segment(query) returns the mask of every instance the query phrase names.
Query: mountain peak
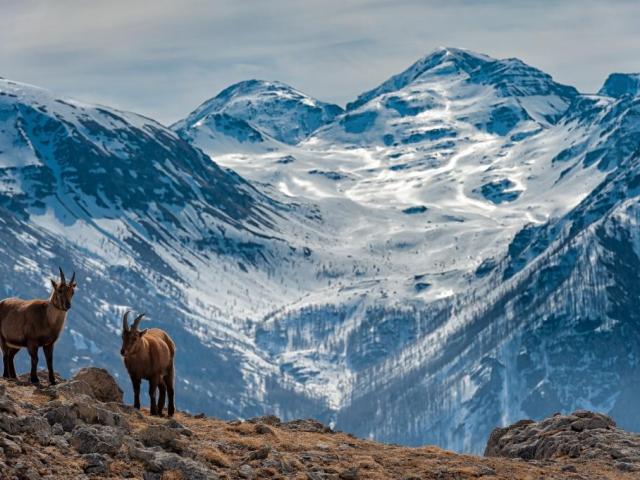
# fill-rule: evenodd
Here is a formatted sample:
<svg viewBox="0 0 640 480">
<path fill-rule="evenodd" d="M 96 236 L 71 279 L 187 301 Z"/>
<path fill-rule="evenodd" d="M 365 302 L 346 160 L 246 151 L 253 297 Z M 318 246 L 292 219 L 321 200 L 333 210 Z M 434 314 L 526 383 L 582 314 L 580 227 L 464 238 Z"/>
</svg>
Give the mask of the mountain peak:
<svg viewBox="0 0 640 480">
<path fill-rule="evenodd" d="M 252 79 L 236 83 L 226 88 L 213 98 L 205 102 L 182 121 L 175 124 L 172 128 L 179 131 L 196 128 L 214 128 L 206 118 L 218 118 L 220 113 L 247 123 L 253 128 L 264 132 L 278 141 L 289 144 L 297 143 L 319 127 L 332 120 L 343 111 L 339 106 L 322 102 L 282 82 Z"/>
<path fill-rule="evenodd" d="M 469 50 L 451 47 L 439 47 L 420 59 L 403 72 L 393 76 L 376 88 L 366 92 L 359 96 L 356 101 L 347 105 L 347 110 L 352 110 L 383 94 L 402 89 L 420 80 L 437 81 L 444 76 L 459 76 L 466 77 L 466 81 L 478 84 L 493 85 L 500 96 L 557 95 L 561 97 L 573 97 L 579 93 L 574 88 L 558 84 L 547 74 L 535 68 L 516 58 L 498 59 Z"/>
<path fill-rule="evenodd" d="M 463 49 L 451 47 L 438 47 L 414 63 L 404 71 L 391 77 L 378 87 L 362 94 L 353 102 L 347 104 L 347 110 L 353 110 L 382 94 L 401 89 L 412 83 L 427 72 L 440 75 L 464 72 L 468 73 L 483 63 L 496 60 L 488 56 Z"/>
<path fill-rule="evenodd" d="M 626 95 L 635 96 L 640 95 L 640 73 L 611 73 L 608 77 L 603 86 L 598 93 L 604 95 L 616 98 L 619 98 Z"/>
</svg>

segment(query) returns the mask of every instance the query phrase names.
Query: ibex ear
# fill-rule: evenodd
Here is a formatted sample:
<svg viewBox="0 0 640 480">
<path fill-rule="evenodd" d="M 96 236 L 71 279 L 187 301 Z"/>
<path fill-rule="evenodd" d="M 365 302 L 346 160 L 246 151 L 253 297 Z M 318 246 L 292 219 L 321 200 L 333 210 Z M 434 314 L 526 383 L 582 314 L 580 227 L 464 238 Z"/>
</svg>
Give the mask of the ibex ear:
<svg viewBox="0 0 640 480">
<path fill-rule="evenodd" d="M 58 286 L 57 282 L 54 280 L 52 279 L 50 280 L 53 288 L 57 290 Z"/>
<path fill-rule="evenodd" d="M 139 330 L 139 335 L 142 336 L 148 331 L 148 329 L 144 329 L 140 331 Z"/>
</svg>

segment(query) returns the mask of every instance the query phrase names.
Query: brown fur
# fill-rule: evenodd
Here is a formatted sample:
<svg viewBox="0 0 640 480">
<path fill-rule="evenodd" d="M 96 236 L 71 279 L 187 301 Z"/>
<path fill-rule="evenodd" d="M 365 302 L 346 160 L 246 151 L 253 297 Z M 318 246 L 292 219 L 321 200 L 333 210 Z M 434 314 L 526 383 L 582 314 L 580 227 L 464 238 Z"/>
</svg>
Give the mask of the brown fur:
<svg viewBox="0 0 640 480">
<path fill-rule="evenodd" d="M 175 371 L 174 364 L 176 347 L 174 343 L 168 334 L 160 329 L 154 328 L 142 330 L 138 330 L 138 323 L 142 319 L 142 315 L 135 320 L 131 328 L 127 328 L 126 315 L 123 321 L 123 343 L 121 351 L 125 365 L 130 376 L 134 391 L 134 407 L 140 409 L 140 386 L 142 378 L 149 382 L 150 410 L 151 415 L 162 416 L 166 394 L 168 398 L 167 414 L 171 417 L 175 412 L 174 393 Z M 156 405 L 155 390 L 159 388 L 159 398 Z"/>
<path fill-rule="evenodd" d="M 71 283 L 67 284 L 61 269 L 61 283 L 52 280 L 53 292 L 48 300 L 24 300 L 16 298 L 6 299 L 0 302 L 0 344 L 3 354 L 4 378 L 17 378 L 14 365 L 14 358 L 21 347 L 26 347 L 31 357 L 31 373 L 30 378 L 33 383 L 38 383 L 37 370 L 38 357 L 37 352 L 38 348 L 42 347 L 45 354 L 49 375 L 49 383 L 55 384 L 53 365 L 53 348 L 63 328 L 76 286 L 74 273 Z"/>
</svg>

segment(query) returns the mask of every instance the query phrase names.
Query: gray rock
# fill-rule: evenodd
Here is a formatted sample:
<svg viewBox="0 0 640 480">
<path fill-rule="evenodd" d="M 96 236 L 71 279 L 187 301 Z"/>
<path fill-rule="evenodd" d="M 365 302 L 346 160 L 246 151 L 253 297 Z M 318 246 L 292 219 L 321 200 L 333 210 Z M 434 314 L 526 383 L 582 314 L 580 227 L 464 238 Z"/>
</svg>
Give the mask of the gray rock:
<svg viewBox="0 0 640 480">
<path fill-rule="evenodd" d="M 108 471 L 108 465 L 106 457 L 100 454 L 95 453 L 86 454 L 81 456 L 85 463 L 84 469 L 83 469 L 86 474 L 106 474 Z"/>
<path fill-rule="evenodd" d="M 82 423 L 103 425 L 128 429 L 129 424 L 126 418 L 122 413 L 113 411 L 107 408 L 105 404 L 98 403 L 85 395 L 82 395 L 71 404 L 61 404 L 58 402 L 51 402 L 53 406 L 48 406 L 49 410 L 44 415 L 50 425 L 61 424 L 64 431 L 71 431 L 76 426 Z"/>
<path fill-rule="evenodd" d="M 113 455 L 119 450 L 123 443 L 123 433 L 120 431 L 111 427 L 104 427 L 98 428 L 87 426 L 77 426 L 72 433 L 71 444 L 80 454 L 93 453 L 101 453 Z"/>
<path fill-rule="evenodd" d="M 340 472 L 339 477 L 342 480 L 356 480 L 361 477 L 359 477 L 359 472 L 357 467 L 351 467 Z"/>
<path fill-rule="evenodd" d="M 173 429 L 177 431 L 182 435 L 190 437 L 193 436 L 193 432 L 180 423 L 174 419 L 170 419 L 165 423 L 165 427 Z"/>
<path fill-rule="evenodd" d="M 43 417 L 36 415 L 20 417 L 21 431 L 35 436 L 39 444 L 45 446 L 50 445 L 50 439 L 52 435 L 50 426 L 47 420 Z"/>
<path fill-rule="evenodd" d="M 111 374 L 106 370 L 102 368 L 90 367 L 80 369 L 73 377 L 73 380 L 85 382 L 89 386 L 94 398 L 102 402 L 113 402 L 122 403 L 123 399 L 123 392 Z"/>
<path fill-rule="evenodd" d="M 619 461 L 615 461 L 617 462 L 614 462 L 614 466 L 618 469 L 622 471 L 629 472 L 637 471 L 640 470 L 640 468 L 636 465 L 632 463 Z"/>
<path fill-rule="evenodd" d="M 324 425 L 318 421 L 313 419 L 303 419 L 301 420 L 295 420 L 281 424 L 282 428 L 294 431 L 308 432 L 327 433 L 335 433 L 330 427 Z"/>
<path fill-rule="evenodd" d="M 79 395 L 83 395 L 92 396 L 93 392 L 88 384 L 82 381 L 74 380 L 70 381 L 51 386 L 47 389 L 53 393 L 69 398 L 73 398 Z"/>
<path fill-rule="evenodd" d="M 17 415 L 17 412 L 15 404 L 12 400 L 6 397 L 6 393 L 4 389 L 4 385 L 2 385 L 3 389 L 0 392 L 0 412 L 7 413 L 13 415 Z"/>
<path fill-rule="evenodd" d="M 61 423 L 55 423 L 54 424 L 51 428 L 52 434 L 55 435 L 63 435 L 64 433 L 64 429 Z"/>
<path fill-rule="evenodd" d="M 17 417 L 11 416 L 6 414 L 0 413 L 0 430 L 1 430 L 9 434 L 14 435 L 21 433 L 21 427 Z"/>
<path fill-rule="evenodd" d="M 574 459 L 602 460 L 609 462 L 616 460 L 615 464 L 620 470 L 631 471 L 626 469 L 640 469 L 640 435 L 632 434 L 616 428 L 615 422 L 606 415 L 580 410 L 568 415 L 558 415 L 536 422 L 529 420 L 521 421 L 507 427 L 494 429 L 490 436 L 485 449 L 485 456 L 519 458 L 530 461 L 567 457 Z"/>
<path fill-rule="evenodd" d="M 266 415 L 268 416 L 256 417 L 247 420 L 248 423 L 261 423 L 266 425 L 275 426 L 279 426 L 282 422 L 280 418 L 274 415 Z"/>
<path fill-rule="evenodd" d="M 258 423 L 255 425 L 255 429 L 256 433 L 260 434 L 269 435 L 275 435 L 273 429 L 266 425 L 262 423 Z"/>
<path fill-rule="evenodd" d="M 9 438 L 4 436 L 0 436 L 0 448 L 2 448 L 7 456 L 9 457 L 21 454 L 22 453 L 22 449 L 18 443 L 13 440 Z"/>
<path fill-rule="evenodd" d="M 247 479 L 253 479 L 255 478 L 255 474 L 253 468 L 249 465 L 245 464 L 240 467 L 238 471 L 238 475 L 242 478 Z"/>
<path fill-rule="evenodd" d="M 150 425 L 137 433 L 136 438 L 142 442 L 145 446 L 149 447 L 158 446 L 163 448 L 172 450 L 177 452 L 181 452 L 185 450 L 186 446 L 178 430 L 169 428 L 161 425 Z"/>
<path fill-rule="evenodd" d="M 220 477 L 213 471 L 196 461 L 189 458 L 183 458 L 176 454 L 150 448 L 134 448 L 129 448 L 129 453 L 132 458 L 142 461 L 151 472 L 162 472 L 168 470 L 177 470 L 186 478 L 193 480 L 215 480 Z"/>
<path fill-rule="evenodd" d="M 78 416 L 76 411 L 69 405 L 62 405 L 58 406 L 55 406 L 44 414 L 45 417 L 50 425 L 60 424 L 64 431 L 68 432 L 73 430 L 73 429 L 78 423 Z"/>
</svg>

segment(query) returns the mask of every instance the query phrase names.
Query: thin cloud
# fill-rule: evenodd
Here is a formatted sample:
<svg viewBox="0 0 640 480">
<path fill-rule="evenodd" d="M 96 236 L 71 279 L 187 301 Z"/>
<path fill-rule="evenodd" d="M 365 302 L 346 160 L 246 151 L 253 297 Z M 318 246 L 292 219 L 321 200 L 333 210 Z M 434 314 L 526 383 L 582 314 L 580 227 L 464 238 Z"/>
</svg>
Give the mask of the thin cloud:
<svg viewBox="0 0 640 480">
<path fill-rule="evenodd" d="M 499 57 L 517 57 L 586 92 L 596 91 L 611 71 L 640 71 L 637 47 L 640 43 L 640 32 L 634 19 L 640 18 L 640 4 L 634 1 L 598 2 L 589 0 L 547 1 L 333 0 L 300 2 L 295 0 L 241 1 L 171 0 L 90 2 L 78 0 L 58 0 L 51 2 L 24 0 L 20 2 L 3 1 L 0 23 L 0 75 L 52 89 L 62 94 L 133 110 L 170 124 L 230 84 L 248 78 L 279 79 L 321 99 L 344 104 L 407 66 L 439 45 L 460 46 Z"/>
</svg>

